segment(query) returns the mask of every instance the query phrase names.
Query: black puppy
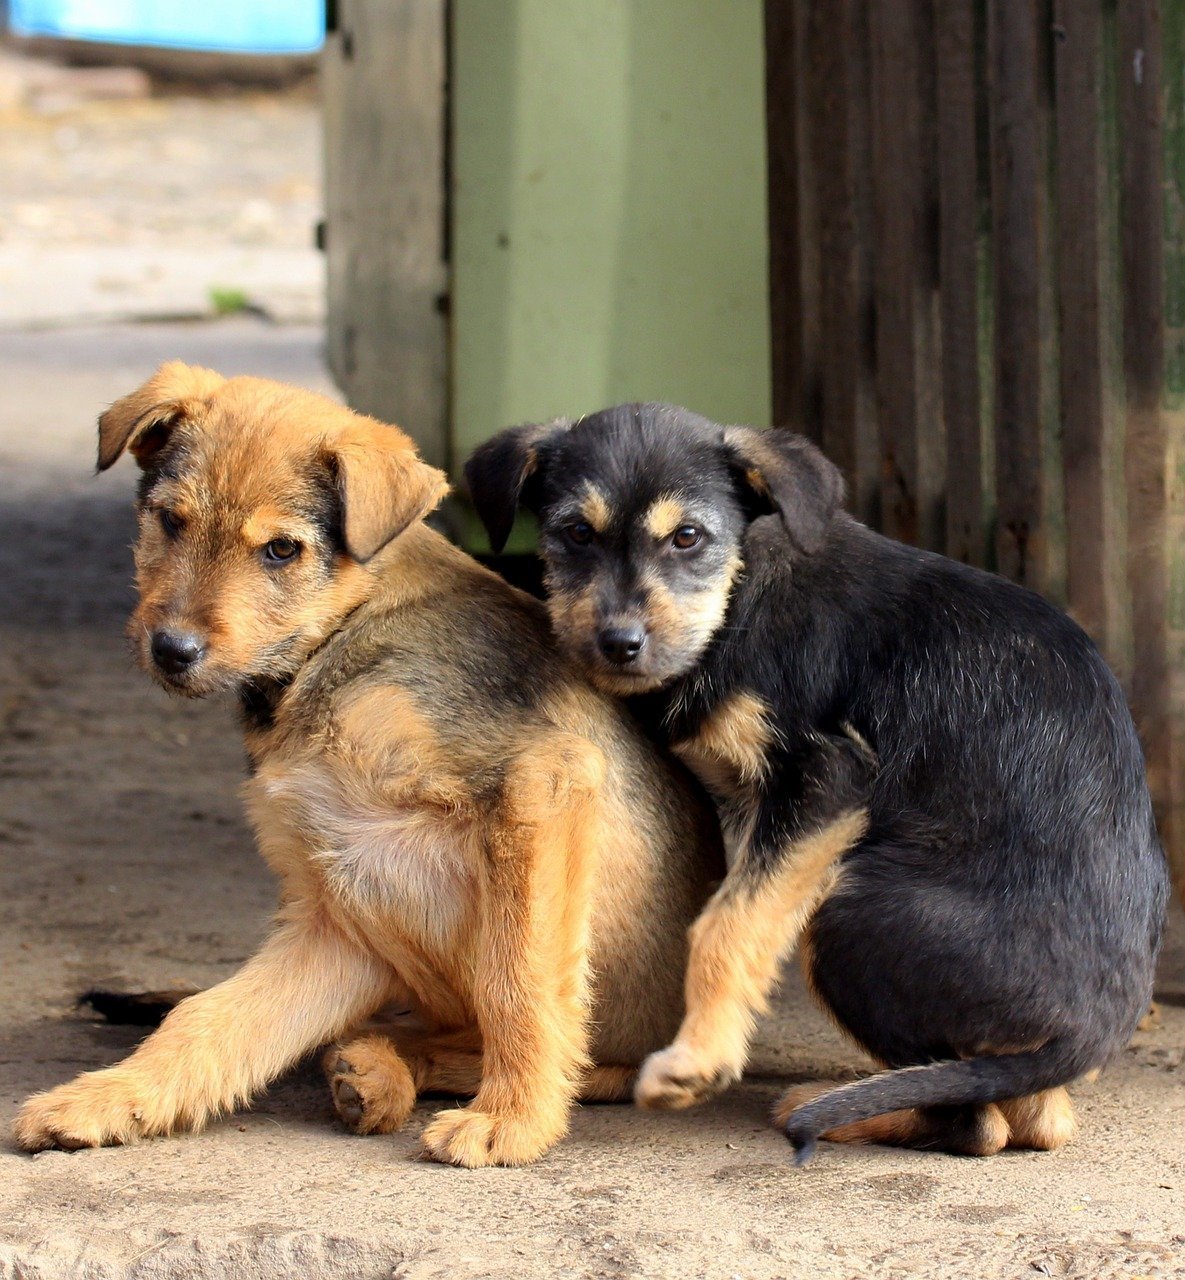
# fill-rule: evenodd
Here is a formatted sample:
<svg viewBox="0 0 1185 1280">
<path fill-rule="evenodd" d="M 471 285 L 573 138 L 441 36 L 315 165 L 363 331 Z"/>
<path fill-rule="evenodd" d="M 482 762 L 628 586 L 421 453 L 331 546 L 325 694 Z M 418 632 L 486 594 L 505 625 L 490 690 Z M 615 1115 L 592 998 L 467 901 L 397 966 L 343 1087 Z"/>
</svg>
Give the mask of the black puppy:
<svg viewBox="0 0 1185 1280">
<path fill-rule="evenodd" d="M 1119 686 L 1084 632 L 1047 602 L 1007 581 L 881 537 L 839 510 L 843 486 L 838 472 L 808 441 L 787 432 L 723 427 L 677 407 L 629 404 L 581 419 L 506 431 L 476 452 L 465 473 L 496 550 L 504 543 L 519 503 L 539 514 L 551 614 L 558 639 L 601 687 L 625 695 L 696 771 L 717 799 L 729 845 L 730 873 L 693 930 L 685 1019 L 675 1043 L 646 1062 L 635 1093 L 642 1105 L 680 1107 L 700 1100 L 740 1076 L 753 1027 L 786 953 L 797 943 L 811 987 L 838 1021 L 888 1071 L 842 1087 L 794 1089 L 778 1110 L 801 1161 L 818 1139 L 884 1141 L 986 1155 L 1009 1145 L 1054 1149 L 1077 1131 L 1065 1084 L 1106 1062 L 1128 1039 L 1149 1001 L 1168 888 L 1137 737 Z"/>
</svg>

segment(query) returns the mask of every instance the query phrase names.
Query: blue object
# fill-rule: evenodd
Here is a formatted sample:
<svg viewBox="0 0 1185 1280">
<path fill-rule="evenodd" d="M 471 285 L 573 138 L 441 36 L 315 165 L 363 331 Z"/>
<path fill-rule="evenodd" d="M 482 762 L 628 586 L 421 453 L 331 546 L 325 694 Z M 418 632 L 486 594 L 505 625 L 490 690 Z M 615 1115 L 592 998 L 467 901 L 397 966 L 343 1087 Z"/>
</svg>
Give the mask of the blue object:
<svg viewBox="0 0 1185 1280">
<path fill-rule="evenodd" d="M 44 36 L 100 42 L 254 54 L 289 54 L 314 52 L 322 46 L 325 33 L 325 0 L 8 0 L 9 27 L 15 35 Z"/>
</svg>

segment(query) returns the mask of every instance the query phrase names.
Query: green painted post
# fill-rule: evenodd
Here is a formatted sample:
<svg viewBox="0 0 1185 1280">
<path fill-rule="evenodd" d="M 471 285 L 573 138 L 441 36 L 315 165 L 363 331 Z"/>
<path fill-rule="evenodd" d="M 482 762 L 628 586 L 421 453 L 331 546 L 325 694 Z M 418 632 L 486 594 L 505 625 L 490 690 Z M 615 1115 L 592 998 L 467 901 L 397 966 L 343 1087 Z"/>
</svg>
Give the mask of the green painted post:
<svg viewBox="0 0 1185 1280">
<path fill-rule="evenodd" d="M 632 398 L 681 402 L 720 420 L 767 423 L 770 406 L 762 0 L 504 0 L 455 0 L 452 9 L 452 425 L 454 462 L 504 425 L 588 411 Z M 485 545 L 468 530 L 467 543 Z"/>
</svg>

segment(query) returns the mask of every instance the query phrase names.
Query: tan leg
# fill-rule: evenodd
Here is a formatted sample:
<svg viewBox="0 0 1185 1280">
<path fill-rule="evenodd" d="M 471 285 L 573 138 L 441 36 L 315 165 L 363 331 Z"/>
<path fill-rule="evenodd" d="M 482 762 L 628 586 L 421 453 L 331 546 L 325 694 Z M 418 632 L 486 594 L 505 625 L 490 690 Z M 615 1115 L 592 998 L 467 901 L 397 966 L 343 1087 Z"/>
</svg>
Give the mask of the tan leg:
<svg viewBox="0 0 1185 1280">
<path fill-rule="evenodd" d="M 420 1093 L 441 1093 L 473 1098 L 481 1086 L 483 1057 L 473 1032 L 436 1034 L 417 1032 L 410 1034 L 369 1033 L 327 1051 L 324 1062 L 338 1116 L 347 1127 L 359 1134 L 386 1133 L 398 1130 L 405 1123 Z M 595 1066 L 587 1072 L 578 1091 L 581 1102 L 612 1102 L 630 1099 L 637 1068 L 627 1066 Z"/>
<path fill-rule="evenodd" d="M 482 1055 L 478 1052 L 458 1050 L 434 1051 L 430 1060 L 422 1064 L 413 1059 L 411 1064 L 416 1075 L 421 1065 L 425 1068 L 425 1083 L 420 1090 L 425 1093 L 448 1093 L 463 1097 L 476 1095 L 480 1087 L 483 1065 Z M 582 1078 L 575 1100 L 587 1103 L 623 1102 L 630 1100 L 637 1073 L 637 1067 L 619 1065 L 589 1067 Z"/>
<path fill-rule="evenodd" d="M 394 1132 L 406 1122 L 420 1092 L 454 1093 L 459 1096 L 474 1096 L 480 1085 L 482 1058 L 477 1028 L 443 1032 L 427 1031 L 421 1028 L 386 1028 L 363 1034 L 326 1051 L 323 1061 L 339 1118 L 349 1128 L 360 1134 Z"/>
<path fill-rule="evenodd" d="M 31 1151 L 55 1145 L 70 1148 L 121 1143 L 142 1137 L 201 1127 L 206 1120 L 236 1107 L 315 1047 L 380 1006 L 388 991 L 390 972 L 319 916 L 297 916 L 279 925 L 260 951 L 231 979 L 181 1002 L 127 1060 L 28 1099 L 17 1118 L 14 1137 L 22 1147 Z"/>
<path fill-rule="evenodd" d="M 587 1075 L 580 1089 L 579 1097 L 582 1102 L 595 1103 L 624 1102 L 632 1098 L 638 1071 L 637 1066 L 621 1065 L 599 1065 L 592 1068 Z"/>
<path fill-rule="evenodd" d="M 426 1153 L 439 1160 L 470 1167 L 523 1164 L 538 1158 L 566 1132 L 570 1108 L 587 1068 L 588 1007 L 587 938 L 592 879 L 598 831 L 596 797 L 605 769 L 599 753 L 582 739 L 556 736 L 537 744 L 517 761 L 505 785 L 501 819 L 491 832 L 483 879 L 478 971 L 474 995 L 484 1053 L 481 1083 L 470 1107 L 439 1112 L 422 1137 Z"/>
<path fill-rule="evenodd" d="M 980 1107 L 910 1109 L 891 1112 L 835 1128 L 821 1135 L 824 1140 L 843 1143 L 874 1144 L 942 1150 L 969 1156 L 985 1156 L 998 1153 L 1008 1144 L 1009 1128 L 1002 1112 L 1003 1105 L 990 1104 Z M 784 1127 L 794 1110 L 837 1086 L 827 1082 L 792 1087 L 777 1104 L 773 1118 L 778 1127 Z"/>
<path fill-rule="evenodd" d="M 1056 1088 L 1040 1093 L 1006 1101 L 998 1104 L 1010 1128 L 1009 1147 L 1047 1151 L 1059 1149 L 1077 1136 L 1079 1126 L 1066 1088 Z"/>
<path fill-rule="evenodd" d="M 839 857 L 861 837 L 866 827 L 865 813 L 848 813 L 821 831 L 799 841 L 785 851 L 774 871 L 757 877 L 744 871 L 744 853 L 691 929 L 691 949 L 685 989 L 687 1012 L 675 1042 L 645 1061 L 634 1093 L 639 1106 L 677 1109 L 696 1104 L 740 1078 L 758 1014 L 763 1011 L 785 955 L 793 948 L 814 910 L 833 884 Z"/>
</svg>

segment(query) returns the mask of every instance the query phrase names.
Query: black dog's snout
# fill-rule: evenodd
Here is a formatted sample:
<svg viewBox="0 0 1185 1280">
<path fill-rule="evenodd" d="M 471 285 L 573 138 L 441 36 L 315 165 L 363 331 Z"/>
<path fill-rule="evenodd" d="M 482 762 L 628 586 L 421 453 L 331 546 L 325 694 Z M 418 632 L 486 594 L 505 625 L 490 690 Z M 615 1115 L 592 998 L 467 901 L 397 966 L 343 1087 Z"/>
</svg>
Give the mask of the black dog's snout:
<svg viewBox="0 0 1185 1280">
<path fill-rule="evenodd" d="M 625 665 L 633 662 L 640 654 L 645 644 L 645 634 L 641 627 L 612 627 L 601 631 L 598 641 L 601 652 L 607 660 L 618 665 Z"/>
<path fill-rule="evenodd" d="M 179 674 L 192 666 L 201 659 L 205 652 L 205 648 L 198 637 L 191 633 L 179 631 L 162 630 L 154 633 L 151 642 L 151 651 L 154 662 L 165 673 L 173 675 Z"/>
</svg>

